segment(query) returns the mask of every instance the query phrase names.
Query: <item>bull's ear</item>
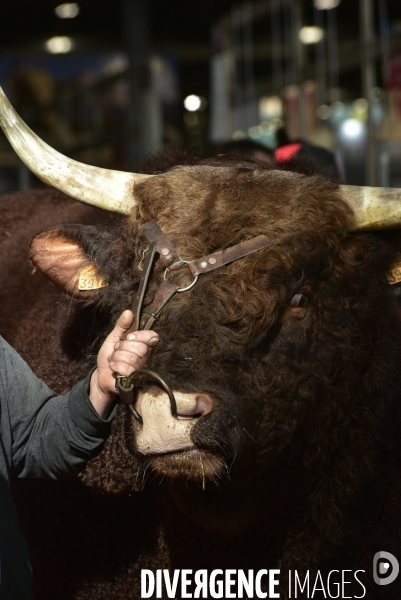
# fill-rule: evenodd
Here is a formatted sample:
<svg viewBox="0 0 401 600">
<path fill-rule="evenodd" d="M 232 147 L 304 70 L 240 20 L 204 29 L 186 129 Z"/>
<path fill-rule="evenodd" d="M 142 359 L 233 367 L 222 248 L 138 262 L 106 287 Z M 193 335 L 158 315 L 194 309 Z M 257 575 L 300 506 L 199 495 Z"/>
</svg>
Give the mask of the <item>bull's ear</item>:
<svg viewBox="0 0 401 600">
<path fill-rule="evenodd" d="M 108 282 L 99 271 L 95 263 L 87 254 L 77 238 L 73 234 L 71 226 L 64 228 L 56 228 L 42 232 L 31 240 L 30 247 L 30 259 L 36 269 L 46 276 L 67 294 L 75 298 L 84 299 L 89 299 L 94 290 L 107 286 Z"/>
</svg>

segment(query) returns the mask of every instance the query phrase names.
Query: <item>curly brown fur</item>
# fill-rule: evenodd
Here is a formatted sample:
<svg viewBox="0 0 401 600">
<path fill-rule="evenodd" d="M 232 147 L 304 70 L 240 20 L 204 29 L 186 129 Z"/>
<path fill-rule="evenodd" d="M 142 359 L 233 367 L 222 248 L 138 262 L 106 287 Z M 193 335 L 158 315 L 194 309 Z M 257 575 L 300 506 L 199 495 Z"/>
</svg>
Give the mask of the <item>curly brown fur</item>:
<svg viewBox="0 0 401 600">
<path fill-rule="evenodd" d="M 336 188 L 321 179 L 272 170 L 256 162 L 232 156 L 227 162 L 218 157 L 187 166 L 151 167 L 162 174 L 136 187 L 142 218 L 105 227 L 69 226 L 68 233 L 78 239 L 109 281 L 109 286 L 95 292 L 92 299 L 75 311 L 64 330 L 56 357 L 62 356 L 62 368 L 71 369 L 66 350 L 79 329 L 88 330 L 89 316 L 98 340 L 86 346 L 82 340 L 82 354 L 93 352 L 119 312 L 132 304 L 139 277 L 138 265 L 147 243 L 143 236 L 144 219 L 155 219 L 183 258 L 198 258 L 263 233 L 279 241 L 271 247 L 201 277 L 191 292 L 176 296 L 165 309 L 157 326 L 161 341 L 153 353 L 150 365 L 177 390 L 207 392 L 215 399 L 214 411 L 194 425 L 192 439 L 206 455 L 219 457 L 221 469 L 202 491 L 185 466 L 185 457 L 163 458 L 154 461 L 136 456 L 131 414 L 121 407 L 111 437 L 102 454 L 90 464 L 77 486 L 83 495 L 78 524 L 71 513 L 63 526 L 54 511 L 47 515 L 50 526 L 60 528 L 71 541 L 86 523 L 98 523 L 85 537 L 85 550 L 67 572 L 74 591 L 62 597 L 83 600 L 137 598 L 140 568 L 273 568 L 307 570 L 366 569 L 367 599 L 395 600 L 401 591 L 398 584 L 379 589 L 371 580 L 371 563 L 374 553 L 384 549 L 397 555 L 400 545 L 400 386 L 401 332 L 386 274 L 399 255 L 399 233 L 349 233 L 353 219 Z M 37 318 L 30 336 L 40 346 L 44 340 L 38 306 L 29 313 Z M 150 302 L 164 274 L 157 267 L 145 302 Z M 65 300 L 54 310 L 55 296 L 39 300 L 64 319 Z M 302 292 L 308 298 L 305 307 L 290 308 L 291 297 Z M 186 271 L 173 275 L 180 284 L 189 283 Z M 48 379 L 57 377 L 57 362 L 48 366 Z M 287 598 L 283 575 L 281 597 Z M 44 582 L 38 598 L 46 598 Z M 15 340 L 31 355 L 18 336 Z"/>
</svg>

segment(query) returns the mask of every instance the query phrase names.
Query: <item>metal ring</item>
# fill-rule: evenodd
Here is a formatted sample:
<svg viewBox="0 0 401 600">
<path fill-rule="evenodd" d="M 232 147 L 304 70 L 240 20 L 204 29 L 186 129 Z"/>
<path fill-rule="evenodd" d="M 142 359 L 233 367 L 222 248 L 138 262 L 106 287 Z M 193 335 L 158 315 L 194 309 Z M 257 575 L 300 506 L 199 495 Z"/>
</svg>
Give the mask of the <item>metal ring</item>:
<svg viewBox="0 0 401 600">
<path fill-rule="evenodd" d="M 195 275 L 195 277 L 192 283 L 186 287 L 184 288 L 179 288 L 177 291 L 177 293 L 184 292 L 189 290 L 197 283 L 199 276 L 200 275 Z"/>
<path fill-rule="evenodd" d="M 129 378 L 132 384 L 134 379 L 139 375 L 145 375 L 150 377 L 156 380 L 160 385 L 169 397 L 172 416 L 175 417 L 177 416 L 177 408 L 176 401 L 174 395 L 172 391 L 165 381 L 156 373 L 150 370 L 146 369 L 139 369 L 130 374 Z"/>
<path fill-rule="evenodd" d="M 184 292 L 189 290 L 197 283 L 199 276 L 200 275 L 195 275 L 193 282 L 187 286 L 186 287 L 177 289 L 177 293 Z M 166 267 L 164 271 L 163 278 L 165 281 L 167 278 L 167 271 L 169 271 L 170 270 Z M 182 261 L 186 263 L 189 261 Z"/>
</svg>

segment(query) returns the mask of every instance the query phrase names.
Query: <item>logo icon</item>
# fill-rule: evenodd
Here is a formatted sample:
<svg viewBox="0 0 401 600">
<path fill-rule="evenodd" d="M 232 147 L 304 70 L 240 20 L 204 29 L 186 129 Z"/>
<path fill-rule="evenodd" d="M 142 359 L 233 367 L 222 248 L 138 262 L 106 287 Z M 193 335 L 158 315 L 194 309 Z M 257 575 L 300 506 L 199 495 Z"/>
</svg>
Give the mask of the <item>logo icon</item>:
<svg viewBox="0 0 401 600">
<path fill-rule="evenodd" d="M 382 551 L 376 553 L 373 559 L 373 577 L 376 584 L 381 585 L 387 585 L 392 583 L 397 577 L 399 573 L 399 563 L 395 556 L 388 552 Z"/>
</svg>

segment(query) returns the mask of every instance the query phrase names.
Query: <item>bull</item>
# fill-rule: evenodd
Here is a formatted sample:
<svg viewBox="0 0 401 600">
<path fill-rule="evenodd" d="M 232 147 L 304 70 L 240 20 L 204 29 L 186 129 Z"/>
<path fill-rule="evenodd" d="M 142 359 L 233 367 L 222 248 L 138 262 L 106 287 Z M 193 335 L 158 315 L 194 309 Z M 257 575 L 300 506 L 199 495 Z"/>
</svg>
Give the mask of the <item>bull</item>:
<svg viewBox="0 0 401 600">
<path fill-rule="evenodd" d="M 400 579 L 381 587 L 372 578 L 372 559 L 383 550 L 401 558 L 400 459 L 401 330 L 388 278 L 399 257 L 399 191 L 334 186 L 321 178 L 278 170 L 251 160 L 221 157 L 158 168 L 158 175 L 111 172 L 75 163 L 50 149 L 27 128 L 2 94 L 0 122 L 14 148 L 35 174 L 71 197 L 93 206 L 88 208 L 51 189 L 12 195 L 3 199 L 4 251 L 2 258 L 2 332 L 55 391 L 64 391 L 85 372 L 100 340 L 122 309 L 137 307 L 136 327 L 153 318 L 161 341 L 152 353 L 147 374 L 132 383 L 135 393 L 120 406 L 110 438 L 100 456 L 92 461 L 81 477 L 67 482 L 28 482 L 15 488 L 22 510 L 22 525 L 31 543 L 38 599 L 96 600 L 141 597 L 141 570 L 207 570 L 280 571 L 280 598 L 294 597 L 294 576 L 303 584 L 296 597 L 361 597 L 384 600 L 400 598 Z M 29 252 L 35 271 L 23 259 L 22 243 L 34 235 Z M 175 289 L 164 306 L 154 300 L 167 285 Z M 44 341 L 52 346 L 52 364 L 43 361 Z M 158 597 L 189 597 L 180 588 L 169 595 L 164 587 Z M 202 597 L 235 597 L 226 591 L 219 596 L 207 587 Z M 268 593 L 268 580 L 264 574 L 259 593 Z M 147 283 L 143 275 L 146 262 L 150 264 Z M 149 257 L 151 246 L 156 253 L 154 263 Z M 141 285 L 144 299 L 137 302 Z"/>
</svg>

